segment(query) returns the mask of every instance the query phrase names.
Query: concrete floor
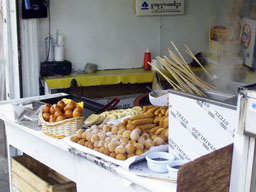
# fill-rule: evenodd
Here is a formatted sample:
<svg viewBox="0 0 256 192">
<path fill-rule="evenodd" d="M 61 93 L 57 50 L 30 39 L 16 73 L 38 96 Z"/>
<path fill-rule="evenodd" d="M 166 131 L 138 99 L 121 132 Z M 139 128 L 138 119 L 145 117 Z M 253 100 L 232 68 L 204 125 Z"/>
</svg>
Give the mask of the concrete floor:
<svg viewBox="0 0 256 192">
<path fill-rule="evenodd" d="M 5 159 L 1 157 L 0 158 L 0 192 L 7 192 L 11 191 L 9 189 L 9 183 L 8 168 L 8 164 L 7 159 Z"/>
</svg>

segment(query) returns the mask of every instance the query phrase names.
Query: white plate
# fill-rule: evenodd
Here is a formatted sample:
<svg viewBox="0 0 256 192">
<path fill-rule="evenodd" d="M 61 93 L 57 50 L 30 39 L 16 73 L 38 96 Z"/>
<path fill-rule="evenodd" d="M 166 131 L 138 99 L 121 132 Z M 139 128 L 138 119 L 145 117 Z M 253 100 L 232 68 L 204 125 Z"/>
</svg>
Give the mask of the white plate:
<svg viewBox="0 0 256 192">
<path fill-rule="evenodd" d="M 128 170 L 129 170 L 130 165 L 135 162 L 137 162 L 140 160 L 144 159 L 147 154 L 151 152 L 160 151 L 167 151 L 168 149 L 168 145 L 164 145 L 151 147 L 149 151 L 146 152 L 140 156 L 134 156 L 129 158 L 125 160 L 118 160 L 106 155 L 94 150 L 82 145 L 76 143 L 71 141 L 70 138 L 75 135 L 74 133 L 74 135 L 67 137 L 66 136 L 63 140 L 70 146 L 80 151 L 103 159 L 118 165 Z"/>
</svg>

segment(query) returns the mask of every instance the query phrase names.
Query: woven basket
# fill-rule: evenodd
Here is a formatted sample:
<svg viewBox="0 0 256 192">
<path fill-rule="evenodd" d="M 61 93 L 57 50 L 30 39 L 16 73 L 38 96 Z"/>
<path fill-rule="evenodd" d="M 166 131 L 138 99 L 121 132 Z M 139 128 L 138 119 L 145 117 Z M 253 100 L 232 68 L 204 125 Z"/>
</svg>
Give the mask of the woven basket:
<svg viewBox="0 0 256 192">
<path fill-rule="evenodd" d="M 219 41 L 213 40 L 211 39 L 211 35 L 212 25 L 218 16 L 222 15 L 224 14 L 218 14 L 220 15 L 216 15 L 212 20 L 209 27 L 209 51 L 210 53 L 220 55 L 228 53 L 226 52 L 236 54 L 239 52 L 240 44 L 241 44 L 240 40 L 242 33 L 242 22 L 239 16 L 236 16 L 236 17 L 240 24 L 240 31 L 239 38 L 236 40 L 233 39 L 233 36 L 231 41 Z"/>
<path fill-rule="evenodd" d="M 41 125 L 42 125 L 42 132 L 47 135 L 52 137 L 60 139 L 73 134 L 76 133 L 77 130 L 82 128 L 83 127 L 83 123 L 85 119 L 84 117 L 76 117 L 57 122 L 52 123 L 48 122 L 45 121 L 42 116 L 42 110 L 38 115 L 38 124 Z"/>
</svg>

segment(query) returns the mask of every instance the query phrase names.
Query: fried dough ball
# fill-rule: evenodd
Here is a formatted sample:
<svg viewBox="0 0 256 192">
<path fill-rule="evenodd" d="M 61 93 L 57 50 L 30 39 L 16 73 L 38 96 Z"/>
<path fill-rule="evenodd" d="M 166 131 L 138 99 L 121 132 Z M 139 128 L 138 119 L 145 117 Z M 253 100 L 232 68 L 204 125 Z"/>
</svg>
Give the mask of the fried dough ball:
<svg viewBox="0 0 256 192">
<path fill-rule="evenodd" d="M 91 138 L 91 142 L 95 142 L 99 140 L 99 138 L 97 134 L 92 134 Z"/>
<path fill-rule="evenodd" d="M 64 102 L 65 101 L 59 100 L 61 101 L 58 101 L 57 105 L 63 109 L 66 105 Z"/>
<path fill-rule="evenodd" d="M 107 137 L 110 137 L 114 134 L 112 132 L 106 132 Z"/>
<path fill-rule="evenodd" d="M 154 146 L 158 146 L 164 144 L 164 140 L 160 137 L 155 137 L 157 138 L 154 138 L 153 142 Z"/>
<path fill-rule="evenodd" d="M 88 141 L 87 140 L 84 144 L 84 146 L 88 147 L 88 146 L 90 142 Z"/>
<path fill-rule="evenodd" d="M 51 105 L 47 103 L 47 104 L 44 105 L 42 112 L 45 113 L 49 113 L 50 111 Z"/>
<path fill-rule="evenodd" d="M 142 138 L 143 136 L 145 140 L 149 139 L 150 137 L 151 136 L 147 133 L 143 133 L 141 136 Z"/>
<path fill-rule="evenodd" d="M 86 133 L 86 140 L 91 141 L 92 134 L 93 133 L 90 132 Z"/>
<path fill-rule="evenodd" d="M 133 130 L 130 135 L 130 139 L 133 140 L 137 141 L 139 139 L 140 135 L 138 132 L 139 131 Z"/>
<path fill-rule="evenodd" d="M 93 125 L 92 124 L 91 129 L 99 129 L 99 126 L 95 125 Z"/>
<path fill-rule="evenodd" d="M 93 150 L 98 151 L 99 151 L 99 148 L 98 147 L 94 147 Z"/>
<path fill-rule="evenodd" d="M 117 127 L 120 129 L 126 129 L 125 123 L 121 123 L 117 124 Z"/>
<path fill-rule="evenodd" d="M 99 130 L 98 128 L 94 128 L 91 132 L 91 133 L 96 134 L 100 131 Z"/>
<path fill-rule="evenodd" d="M 143 132 L 138 128 L 135 128 L 134 131 L 137 131 L 139 135 Z"/>
<path fill-rule="evenodd" d="M 135 152 L 136 148 L 135 149 L 134 145 L 130 144 L 127 144 L 125 147 L 126 151 L 128 154 L 133 153 Z"/>
<path fill-rule="evenodd" d="M 121 154 L 125 153 L 125 147 L 123 146 L 117 146 L 115 149 L 115 153 L 117 154 Z"/>
<path fill-rule="evenodd" d="M 98 147 L 101 148 L 99 147 L 104 147 L 104 141 L 100 140 L 99 142 L 98 140 Z"/>
<path fill-rule="evenodd" d="M 83 132 L 82 135 L 82 139 L 86 139 L 86 132 Z"/>
<path fill-rule="evenodd" d="M 141 136 L 140 138 L 139 136 L 138 143 L 141 143 L 143 146 L 145 142 L 145 138 Z"/>
<path fill-rule="evenodd" d="M 137 143 L 136 142 L 135 140 L 130 140 L 128 143 L 133 145 Z"/>
<path fill-rule="evenodd" d="M 111 126 L 107 125 L 104 125 L 103 128 L 103 130 L 107 132 L 111 131 Z"/>
<path fill-rule="evenodd" d="M 117 127 L 113 127 L 112 126 L 111 131 L 113 134 L 117 134 L 117 133 L 119 129 Z"/>
<path fill-rule="evenodd" d="M 69 139 L 72 141 L 77 143 L 79 140 L 80 139 L 76 136 L 73 136 Z"/>
<path fill-rule="evenodd" d="M 56 119 L 60 116 L 64 116 L 63 115 L 62 111 L 55 111 L 54 116 Z"/>
<path fill-rule="evenodd" d="M 131 132 L 130 130 L 125 130 L 127 131 L 124 131 L 122 135 L 124 138 L 128 138 L 129 140 Z"/>
<path fill-rule="evenodd" d="M 144 149 L 144 145 L 140 143 L 136 143 L 135 145 L 134 143 L 134 147 L 137 149 L 145 150 Z"/>
<path fill-rule="evenodd" d="M 43 118 L 45 121 L 49 121 L 50 119 L 50 115 L 51 117 L 50 113 L 43 113 Z"/>
<path fill-rule="evenodd" d="M 105 124 L 106 123 L 103 123 L 99 125 L 98 126 L 99 129 L 103 129 L 103 128 Z"/>
<path fill-rule="evenodd" d="M 112 127 L 109 125 L 104 125 L 103 128 L 103 130 L 107 132 L 111 131 Z"/>
<path fill-rule="evenodd" d="M 93 144 L 94 148 L 98 148 L 98 142 L 100 141 L 97 141 L 93 142 Z"/>
<path fill-rule="evenodd" d="M 56 118 L 56 122 L 64 120 L 65 118 L 65 117 L 61 115 Z"/>
<path fill-rule="evenodd" d="M 75 109 L 72 114 L 74 118 L 75 117 L 79 117 L 83 114 L 82 113 L 79 109 Z"/>
<path fill-rule="evenodd" d="M 109 155 L 110 153 L 109 149 L 107 148 L 105 148 L 103 153 L 106 155 Z"/>
<path fill-rule="evenodd" d="M 126 143 L 127 144 L 129 142 L 129 138 L 124 138 L 123 136 L 120 140 L 121 143 Z"/>
<path fill-rule="evenodd" d="M 111 142 L 111 138 L 110 137 L 107 141 L 106 138 L 104 142 L 104 147 L 107 148 L 108 148 L 108 144 Z"/>
<path fill-rule="evenodd" d="M 80 129 L 76 131 L 76 134 L 78 138 L 82 138 L 82 135 L 84 131 L 83 129 Z"/>
<path fill-rule="evenodd" d="M 113 137 L 111 140 L 111 142 L 115 143 L 120 142 L 120 139 L 116 137 Z"/>
<path fill-rule="evenodd" d="M 88 148 L 93 149 L 94 147 L 93 143 L 91 142 L 89 142 L 88 147 Z"/>
<path fill-rule="evenodd" d="M 137 149 L 135 153 L 135 154 L 139 156 L 143 154 L 145 152 L 141 149 Z"/>
<path fill-rule="evenodd" d="M 104 147 L 100 147 L 99 150 L 99 152 L 104 153 L 105 148 Z"/>
<path fill-rule="evenodd" d="M 118 135 L 122 135 L 124 133 L 125 129 L 119 129 L 117 133 Z"/>
<path fill-rule="evenodd" d="M 108 144 L 108 148 L 110 152 L 115 152 L 116 146 L 117 148 L 117 143 L 111 142 Z"/>
<path fill-rule="evenodd" d="M 106 136 L 107 137 L 105 133 L 106 132 L 102 132 L 98 134 L 100 140 L 105 140 Z"/>
<path fill-rule="evenodd" d="M 85 130 L 84 133 L 91 133 L 91 129 L 89 128 Z"/>
<path fill-rule="evenodd" d="M 119 143 L 119 145 L 125 147 L 127 144 L 127 142 L 123 142 Z"/>
<path fill-rule="evenodd" d="M 115 158 L 116 158 L 116 153 L 115 152 L 111 152 L 109 155 L 110 157 Z"/>
<path fill-rule="evenodd" d="M 152 140 L 151 139 L 147 139 L 144 144 L 145 148 L 148 149 L 149 149 L 154 145 Z"/>
<path fill-rule="evenodd" d="M 81 145 L 84 145 L 85 141 L 85 139 L 80 139 L 77 143 Z"/>
<path fill-rule="evenodd" d="M 104 141 L 106 142 L 110 142 L 111 141 L 111 137 L 106 137 Z"/>
<path fill-rule="evenodd" d="M 125 160 L 126 159 L 126 155 L 124 154 L 117 154 L 116 157 L 116 159 L 121 160 Z"/>
</svg>

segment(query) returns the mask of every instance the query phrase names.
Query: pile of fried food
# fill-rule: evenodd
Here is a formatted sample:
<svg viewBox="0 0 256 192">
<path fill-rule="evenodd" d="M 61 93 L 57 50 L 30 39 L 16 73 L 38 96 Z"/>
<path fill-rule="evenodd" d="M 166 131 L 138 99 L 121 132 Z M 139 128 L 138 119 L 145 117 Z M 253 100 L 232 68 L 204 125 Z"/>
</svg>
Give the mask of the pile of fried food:
<svg viewBox="0 0 256 192">
<path fill-rule="evenodd" d="M 125 119 L 120 123 L 116 125 L 105 123 L 98 125 L 93 125 L 85 130 L 81 129 L 77 131 L 76 135 L 71 137 L 71 141 L 78 143 L 92 149 L 116 159 L 120 160 L 124 160 L 135 155 L 141 155 L 151 148 L 153 146 L 157 146 L 169 143 L 168 142 L 168 110 L 167 106 L 144 106 L 139 114 L 131 116 Z"/>
<path fill-rule="evenodd" d="M 70 99 L 64 99 L 59 101 L 58 102 L 58 103 L 51 105 L 48 103 L 45 104 L 42 110 L 42 115 L 43 119 L 47 122 L 52 122 L 50 123 L 56 122 L 75 117 L 81 117 L 82 115 L 82 110 L 83 110 L 79 103 L 76 102 Z"/>
<path fill-rule="evenodd" d="M 132 107 L 134 108 L 126 109 L 121 109 L 106 111 L 100 114 L 92 114 L 86 119 L 84 123 L 86 126 L 97 125 L 103 123 L 104 123 L 118 119 L 119 119 L 128 115 L 135 115 L 139 114 L 142 110 L 141 107 Z"/>
</svg>

